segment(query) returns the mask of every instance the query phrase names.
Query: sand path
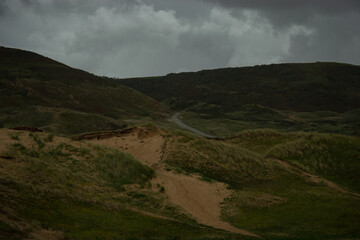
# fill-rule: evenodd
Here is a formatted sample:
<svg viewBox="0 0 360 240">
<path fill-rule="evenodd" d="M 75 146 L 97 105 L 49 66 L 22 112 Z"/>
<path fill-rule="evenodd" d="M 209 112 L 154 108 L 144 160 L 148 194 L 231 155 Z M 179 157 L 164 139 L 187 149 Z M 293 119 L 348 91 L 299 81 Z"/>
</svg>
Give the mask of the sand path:
<svg viewBox="0 0 360 240">
<path fill-rule="evenodd" d="M 260 237 L 244 230 L 239 229 L 220 219 L 221 211 L 220 205 L 223 200 L 230 195 L 230 190 L 227 189 L 225 184 L 217 182 L 213 183 L 200 180 L 197 177 L 174 173 L 165 169 L 165 165 L 162 160 L 164 154 L 165 138 L 161 132 L 152 133 L 144 129 L 138 128 L 131 132 L 123 135 L 105 139 L 90 140 L 97 144 L 113 147 L 130 153 L 143 163 L 153 168 L 156 173 L 156 177 L 153 181 L 154 184 L 159 183 L 165 187 L 165 194 L 167 194 L 169 201 L 176 205 L 181 207 L 185 212 L 189 214 L 200 223 L 209 226 L 219 229 L 254 237 Z"/>
</svg>

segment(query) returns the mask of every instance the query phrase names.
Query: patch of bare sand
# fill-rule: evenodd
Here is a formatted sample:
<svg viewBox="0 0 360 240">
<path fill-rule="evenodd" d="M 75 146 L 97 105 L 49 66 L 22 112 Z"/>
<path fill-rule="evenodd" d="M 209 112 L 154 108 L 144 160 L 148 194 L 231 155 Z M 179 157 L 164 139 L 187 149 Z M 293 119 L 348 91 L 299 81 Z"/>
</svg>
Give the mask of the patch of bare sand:
<svg viewBox="0 0 360 240">
<path fill-rule="evenodd" d="M 147 132 L 147 130 L 142 128 L 138 128 L 130 132 L 123 135 L 105 139 L 94 139 L 89 141 L 98 144 L 113 147 L 129 153 L 134 156 L 143 163 L 153 168 L 156 172 L 156 177 L 153 181 L 154 185 L 158 183 L 162 184 L 165 188 L 165 194 L 167 194 L 169 201 L 176 205 L 180 206 L 185 212 L 189 214 L 200 223 L 209 226 L 219 229 L 254 237 L 260 237 L 245 230 L 239 229 L 220 219 L 221 211 L 220 204 L 224 199 L 230 195 L 230 190 L 227 189 L 225 184 L 221 183 L 212 183 L 199 180 L 197 177 L 178 174 L 165 170 L 165 166 L 162 162 L 162 157 L 164 153 L 165 139 L 163 132 Z"/>
<path fill-rule="evenodd" d="M 64 239 L 64 236 L 62 232 L 51 230 L 43 229 L 39 229 L 30 233 L 28 240 L 60 240 Z"/>
</svg>

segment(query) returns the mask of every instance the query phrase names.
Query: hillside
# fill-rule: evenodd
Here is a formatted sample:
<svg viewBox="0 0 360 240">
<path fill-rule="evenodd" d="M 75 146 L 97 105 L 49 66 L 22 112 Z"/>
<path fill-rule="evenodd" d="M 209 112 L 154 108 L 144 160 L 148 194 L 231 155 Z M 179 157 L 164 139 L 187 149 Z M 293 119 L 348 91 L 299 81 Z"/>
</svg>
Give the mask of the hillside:
<svg viewBox="0 0 360 240">
<path fill-rule="evenodd" d="M 264 128 L 273 128 L 281 130 L 294 131 L 301 130 L 340 133 L 359 135 L 360 109 L 360 66 L 336 63 L 309 63 L 305 64 L 275 64 L 250 67 L 219 69 L 185 73 L 171 74 L 161 77 L 126 79 L 118 80 L 123 84 L 138 90 L 166 104 L 175 110 L 188 112 L 182 115 L 184 121 L 201 128 L 208 133 L 223 136 L 249 129 Z M 203 129 L 212 124 L 219 126 L 223 123 L 227 123 L 222 128 L 225 132 L 219 132 L 215 129 L 210 127 Z"/>
<path fill-rule="evenodd" d="M 272 131 L 248 131 L 228 139 L 206 139 L 179 131 L 165 130 L 149 125 L 113 132 L 104 132 L 82 135 L 69 139 L 48 134 L 0 129 L 0 235 L 8 239 L 190 239 L 263 239 L 351 239 L 360 237 L 359 229 L 360 207 L 359 180 L 356 174 L 359 170 L 359 138 L 332 134 L 283 133 Z M 319 145 L 303 145 L 306 140 L 315 142 Z M 346 151 L 341 151 L 346 143 Z"/>
<path fill-rule="evenodd" d="M 89 131 L 121 128 L 125 125 L 121 119 L 135 117 L 147 117 L 155 119 L 161 119 L 167 117 L 169 109 L 155 100 L 137 91 L 80 70 L 72 68 L 50 59 L 31 52 L 1 47 L 0 52 L 0 126 L 9 127 L 23 125 L 43 128 L 49 131 L 65 134 L 71 134 Z"/>
</svg>

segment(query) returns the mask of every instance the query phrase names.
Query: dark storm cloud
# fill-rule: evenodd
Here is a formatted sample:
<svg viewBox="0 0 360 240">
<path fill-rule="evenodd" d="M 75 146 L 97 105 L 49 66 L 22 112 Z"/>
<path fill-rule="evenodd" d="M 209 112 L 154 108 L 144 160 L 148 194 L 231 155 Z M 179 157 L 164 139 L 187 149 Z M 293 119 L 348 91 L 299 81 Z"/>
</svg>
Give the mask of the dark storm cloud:
<svg viewBox="0 0 360 240">
<path fill-rule="evenodd" d="M 356 0 L 201 0 L 205 2 L 210 2 L 223 5 L 223 6 L 233 8 L 244 8 L 265 11 L 273 11 L 280 12 L 278 11 L 289 12 L 295 12 L 300 15 L 308 14 L 309 12 L 324 13 L 330 14 L 343 12 L 356 10 L 360 10 L 360 1 Z M 305 10 L 302 13 L 301 10 Z"/>
<path fill-rule="evenodd" d="M 70 65 L 102 75 L 126 77 L 165 74 L 169 72 L 188 71 L 219 67 L 251 65 L 292 61 L 341 61 L 360 64 L 360 34 L 356 24 L 360 19 L 359 9 L 360 1 L 321 1 L 304 1 L 275 0 L 271 1 L 241 0 L 236 1 L 224 0 L 137 0 L 87 0 L 1 0 L 0 5 L 0 44 L 35 51 Z"/>
</svg>

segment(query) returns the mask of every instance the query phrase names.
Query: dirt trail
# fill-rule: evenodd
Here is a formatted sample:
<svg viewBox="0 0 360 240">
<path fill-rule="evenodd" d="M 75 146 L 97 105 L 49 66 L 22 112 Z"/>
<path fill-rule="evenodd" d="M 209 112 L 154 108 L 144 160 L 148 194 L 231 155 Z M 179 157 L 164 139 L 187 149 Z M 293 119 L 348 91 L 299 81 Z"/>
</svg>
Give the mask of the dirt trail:
<svg viewBox="0 0 360 240">
<path fill-rule="evenodd" d="M 348 191 L 343 187 L 335 183 L 315 175 L 311 174 L 300 169 L 284 161 L 277 159 L 272 159 L 282 166 L 288 169 L 294 169 L 302 174 L 305 178 L 311 182 L 313 182 L 319 184 L 324 184 L 328 187 L 339 192 L 352 195 L 358 197 L 360 197 L 360 194 Z"/>
<path fill-rule="evenodd" d="M 96 139 L 90 140 L 94 143 L 113 147 L 132 154 L 143 163 L 153 168 L 156 172 L 156 177 L 153 181 L 154 184 L 159 183 L 165 187 L 165 191 L 170 202 L 181 207 L 186 212 L 200 223 L 209 226 L 219 229 L 254 237 L 260 237 L 252 233 L 237 228 L 226 222 L 220 220 L 221 211 L 220 204 L 224 199 L 230 195 L 230 190 L 226 189 L 226 185 L 222 183 L 212 183 L 203 181 L 195 177 L 178 174 L 165 170 L 165 166 L 161 161 L 164 152 L 165 136 L 160 132 L 152 132 L 142 128 L 138 128 L 133 131 L 120 136 L 104 139 Z"/>
</svg>

